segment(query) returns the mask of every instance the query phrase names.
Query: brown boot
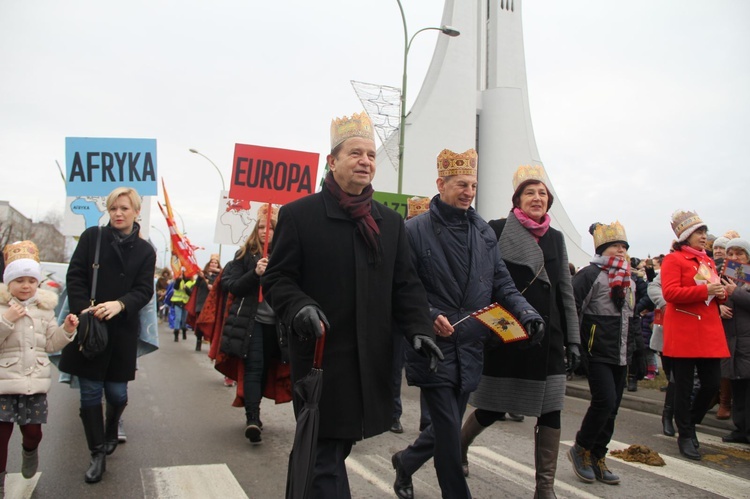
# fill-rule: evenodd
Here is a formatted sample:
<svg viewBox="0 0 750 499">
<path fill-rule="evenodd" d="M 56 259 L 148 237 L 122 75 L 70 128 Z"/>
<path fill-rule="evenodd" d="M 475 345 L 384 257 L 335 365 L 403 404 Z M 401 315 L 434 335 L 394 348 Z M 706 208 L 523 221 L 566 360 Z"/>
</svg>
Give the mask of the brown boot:
<svg viewBox="0 0 750 499">
<path fill-rule="evenodd" d="M 476 418 L 475 411 L 467 418 L 461 429 L 461 452 L 463 473 L 465 477 L 469 477 L 468 462 L 468 448 L 474 440 L 486 427 L 482 426 Z"/>
<path fill-rule="evenodd" d="M 721 378 L 719 396 L 719 408 L 715 417 L 720 420 L 728 420 L 731 416 L 731 400 L 732 396 L 731 387 L 731 381 L 727 378 Z"/>
<path fill-rule="evenodd" d="M 556 499 L 554 488 L 554 484 L 556 472 L 561 430 L 543 426 L 535 426 L 535 450 L 536 486 L 534 499 Z"/>
</svg>

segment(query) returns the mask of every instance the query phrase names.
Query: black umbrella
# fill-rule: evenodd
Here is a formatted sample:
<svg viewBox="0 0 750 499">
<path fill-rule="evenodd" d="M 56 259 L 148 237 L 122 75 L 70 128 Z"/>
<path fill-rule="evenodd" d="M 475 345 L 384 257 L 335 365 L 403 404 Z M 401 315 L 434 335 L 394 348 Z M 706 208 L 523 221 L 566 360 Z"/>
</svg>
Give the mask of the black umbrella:
<svg viewBox="0 0 750 499">
<path fill-rule="evenodd" d="M 319 423 L 319 410 L 318 405 L 322 390 L 322 361 L 325 339 L 325 332 L 316 342 L 312 369 L 306 376 L 295 383 L 294 389 L 295 403 L 304 403 L 302 408 L 297 415 L 294 442 L 289 461 L 286 495 L 286 499 L 306 499 L 309 495 L 311 489 L 318 437 Z"/>
</svg>

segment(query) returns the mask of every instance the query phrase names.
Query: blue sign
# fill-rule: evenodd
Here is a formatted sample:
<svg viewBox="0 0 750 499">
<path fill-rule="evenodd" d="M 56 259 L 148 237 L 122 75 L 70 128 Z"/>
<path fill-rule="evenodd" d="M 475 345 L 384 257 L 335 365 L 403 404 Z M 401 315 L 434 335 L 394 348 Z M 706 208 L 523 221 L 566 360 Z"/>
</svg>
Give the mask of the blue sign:
<svg viewBox="0 0 750 499">
<path fill-rule="evenodd" d="M 156 153 L 156 139 L 95 138 L 66 137 L 66 162 L 67 196 L 106 196 L 116 187 L 133 187 L 141 196 L 158 195 Z"/>
</svg>

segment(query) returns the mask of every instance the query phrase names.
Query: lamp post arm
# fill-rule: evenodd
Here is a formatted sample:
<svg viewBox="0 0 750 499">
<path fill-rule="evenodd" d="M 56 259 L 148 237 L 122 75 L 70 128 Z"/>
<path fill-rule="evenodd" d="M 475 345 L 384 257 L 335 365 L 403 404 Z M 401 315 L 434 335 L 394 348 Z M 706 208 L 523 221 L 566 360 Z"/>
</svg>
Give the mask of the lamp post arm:
<svg viewBox="0 0 750 499">
<path fill-rule="evenodd" d="M 222 191 L 226 190 L 224 177 L 217 165 L 208 157 L 202 153 L 194 149 L 190 149 L 190 152 L 197 154 L 203 157 L 212 164 L 212 165 L 220 176 L 220 177 L 222 184 Z"/>
</svg>

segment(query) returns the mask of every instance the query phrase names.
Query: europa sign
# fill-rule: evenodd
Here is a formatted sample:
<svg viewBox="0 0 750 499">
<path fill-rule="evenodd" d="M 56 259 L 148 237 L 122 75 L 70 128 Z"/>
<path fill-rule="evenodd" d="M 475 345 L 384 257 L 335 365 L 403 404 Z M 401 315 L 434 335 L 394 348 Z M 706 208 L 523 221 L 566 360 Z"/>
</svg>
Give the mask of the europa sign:
<svg viewBox="0 0 750 499">
<path fill-rule="evenodd" d="M 98 138 L 66 137 L 66 156 L 67 196 L 107 196 L 115 187 L 133 187 L 142 196 L 157 195 L 156 139 Z"/>
<path fill-rule="evenodd" d="M 303 197 L 314 192 L 314 185 L 316 177 L 319 154 L 299 151 L 241 144 L 235 144 L 234 161 L 229 192 L 229 197 L 233 199 L 257 201 L 263 203 L 285 204 Z"/>
</svg>

